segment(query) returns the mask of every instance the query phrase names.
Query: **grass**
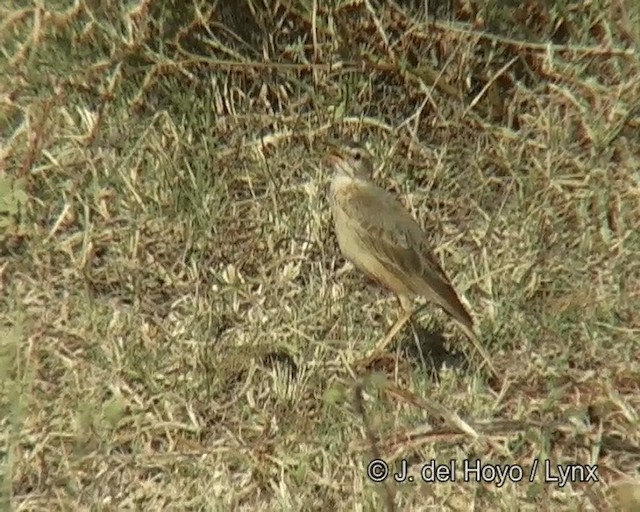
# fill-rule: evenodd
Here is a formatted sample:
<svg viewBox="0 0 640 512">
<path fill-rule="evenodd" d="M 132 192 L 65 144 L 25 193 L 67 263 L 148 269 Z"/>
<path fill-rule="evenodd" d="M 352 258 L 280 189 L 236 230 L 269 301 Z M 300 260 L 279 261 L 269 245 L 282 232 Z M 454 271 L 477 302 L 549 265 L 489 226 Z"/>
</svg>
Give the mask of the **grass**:
<svg viewBox="0 0 640 512">
<path fill-rule="evenodd" d="M 392 3 L 336 2 L 330 7 L 309 2 L 238 2 L 235 9 L 197 0 L 192 3 L 48 2 L 37 7 L 20 1 L 3 6 L 0 27 L 2 108 L 0 158 L 0 355 L 3 508 L 17 510 L 332 510 L 472 510 L 639 510 L 640 416 L 640 144 L 638 140 L 640 95 L 640 13 L 633 1 L 595 1 L 579 9 L 571 3 L 454 4 L 449 16 L 423 25 L 416 11 Z M 330 137 L 359 138 L 377 157 L 375 181 L 397 194 L 431 234 L 436 254 L 472 307 L 486 348 L 504 378 L 487 379 L 463 336 L 438 310 L 425 308 L 395 346 L 391 360 L 366 370 L 355 366 L 395 318 L 395 301 L 346 265 L 337 248 L 325 196 L 328 174 L 320 159 Z M 467 459 L 485 464 L 521 465 L 523 482 L 464 483 L 459 472 Z M 598 465 L 599 482 L 544 483 L 544 460 L 551 469 L 569 464 Z M 394 471 L 407 460 L 415 483 L 372 483 L 365 474 L 371 458 L 384 458 Z M 434 484 L 417 483 L 420 464 L 456 460 L 457 480 Z M 433 344 L 444 337 L 448 364 L 434 372 L 428 354 L 439 360 Z M 526 481 L 538 462 L 535 480 Z"/>
</svg>

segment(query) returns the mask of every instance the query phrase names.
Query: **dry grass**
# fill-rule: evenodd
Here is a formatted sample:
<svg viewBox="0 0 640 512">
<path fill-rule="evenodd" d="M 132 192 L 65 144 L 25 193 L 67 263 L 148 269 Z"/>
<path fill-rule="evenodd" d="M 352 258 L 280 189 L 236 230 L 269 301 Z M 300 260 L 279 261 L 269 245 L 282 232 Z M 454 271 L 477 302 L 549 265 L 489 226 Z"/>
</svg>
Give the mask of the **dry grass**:
<svg viewBox="0 0 640 512">
<path fill-rule="evenodd" d="M 172 7 L 168 1 L 122 5 L 121 1 L 47 2 L 45 7 L 2 6 L 0 18 L 1 72 L 0 220 L 3 230 L 0 248 L 3 507 L 18 510 L 371 510 L 383 508 L 409 510 L 638 510 L 640 459 L 640 60 L 640 13 L 634 1 L 617 0 L 548 6 L 532 0 L 497 9 L 494 4 L 454 3 L 451 20 L 419 25 L 417 15 L 392 3 L 338 2 L 330 9 L 321 1 L 245 2 L 221 10 L 204 0 Z M 398 344 L 392 362 L 373 373 L 354 366 L 394 320 L 395 302 L 345 266 L 333 237 L 324 190 L 327 176 L 319 160 L 326 140 L 335 136 L 364 139 L 379 161 L 375 180 L 400 196 L 430 231 L 438 256 L 473 308 L 487 349 L 505 378 L 497 383 L 479 374 L 473 353 L 446 317 L 428 307 Z M 395 465 L 406 458 L 415 477 L 428 460 L 533 465 L 535 460 L 598 465 L 599 483 L 544 484 L 541 467 L 533 483 L 464 483 L 459 469 L 456 482 L 375 485 L 366 478 L 366 466 L 375 454 Z M 416 357 L 416 341 L 444 331 L 443 336 L 472 360 L 470 365 L 451 365 L 434 377 L 426 358 Z"/>
</svg>

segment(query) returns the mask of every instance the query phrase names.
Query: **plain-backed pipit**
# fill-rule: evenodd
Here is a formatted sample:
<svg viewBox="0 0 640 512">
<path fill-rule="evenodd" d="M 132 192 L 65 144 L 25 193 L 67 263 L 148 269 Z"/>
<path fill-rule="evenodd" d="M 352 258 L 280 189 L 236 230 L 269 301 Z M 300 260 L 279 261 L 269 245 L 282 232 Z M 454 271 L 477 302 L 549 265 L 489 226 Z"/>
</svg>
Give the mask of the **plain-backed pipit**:
<svg viewBox="0 0 640 512">
<path fill-rule="evenodd" d="M 496 372 L 489 358 L 480 344 L 474 329 L 473 319 L 459 298 L 450 281 L 433 255 L 426 235 L 408 211 L 388 192 L 376 186 L 371 180 L 373 167 L 371 156 L 364 148 L 351 143 L 338 146 L 328 154 L 327 160 L 335 170 L 330 190 L 330 200 L 338 243 L 344 256 L 363 272 L 396 294 L 401 307 L 401 314 L 385 336 L 376 345 L 374 353 L 382 352 L 412 316 L 412 297 L 422 296 L 438 304 L 456 321 L 481 355 L 492 372 Z"/>
</svg>

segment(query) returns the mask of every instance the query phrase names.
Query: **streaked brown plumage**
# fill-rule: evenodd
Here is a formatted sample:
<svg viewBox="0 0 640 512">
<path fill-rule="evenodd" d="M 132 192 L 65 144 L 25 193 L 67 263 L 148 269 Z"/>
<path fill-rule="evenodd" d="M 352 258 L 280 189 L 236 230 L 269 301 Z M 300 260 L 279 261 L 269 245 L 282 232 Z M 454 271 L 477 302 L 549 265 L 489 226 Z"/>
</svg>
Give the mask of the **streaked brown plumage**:
<svg viewBox="0 0 640 512">
<path fill-rule="evenodd" d="M 433 255 L 426 235 L 416 221 L 394 196 L 371 182 L 372 166 L 370 154 L 363 148 L 354 144 L 344 144 L 335 148 L 327 157 L 335 172 L 331 183 L 330 200 L 336 234 L 341 251 L 356 267 L 396 294 L 400 302 L 403 312 L 389 332 L 377 345 L 376 351 L 381 351 L 399 331 L 411 316 L 412 308 L 411 297 L 422 296 L 438 304 L 455 319 L 483 357 L 492 371 L 496 373 L 490 360 L 478 342 L 472 317 L 460 300 L 450 281 Z"/>
</svg>

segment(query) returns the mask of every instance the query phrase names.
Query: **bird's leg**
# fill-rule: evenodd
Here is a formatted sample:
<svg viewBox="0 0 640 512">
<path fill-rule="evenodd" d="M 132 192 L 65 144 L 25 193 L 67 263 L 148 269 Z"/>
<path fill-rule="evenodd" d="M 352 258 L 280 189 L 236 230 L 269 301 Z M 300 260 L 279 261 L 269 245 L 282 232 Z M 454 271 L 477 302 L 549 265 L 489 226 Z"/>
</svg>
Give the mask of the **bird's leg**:
<svg viewBox="0 0 640 512">
<path fill-rule="evenodd" d="M 378 342 L 368 358 L 367 359 L 377 354 L 384 352 L 385 348 L 390 344 L 398 333 L 411 318 L 412 314 L 412 305 L 410 300 L 403 296 L 398 297 L 400 305 L 400 314 L 396 321 L 382 339 Z"/>
<path fill-rule="evenodd" d="M 379 353 L 384 351 L 387 346 L 393 341 L 393 339 L 404 326 L 411 316 L 409 313 L 403 311 L 398 318 L 394 324 L 389 330 L 385 336 L 376 345 L 373 351 L 375 353 Z"/>
</svg>

